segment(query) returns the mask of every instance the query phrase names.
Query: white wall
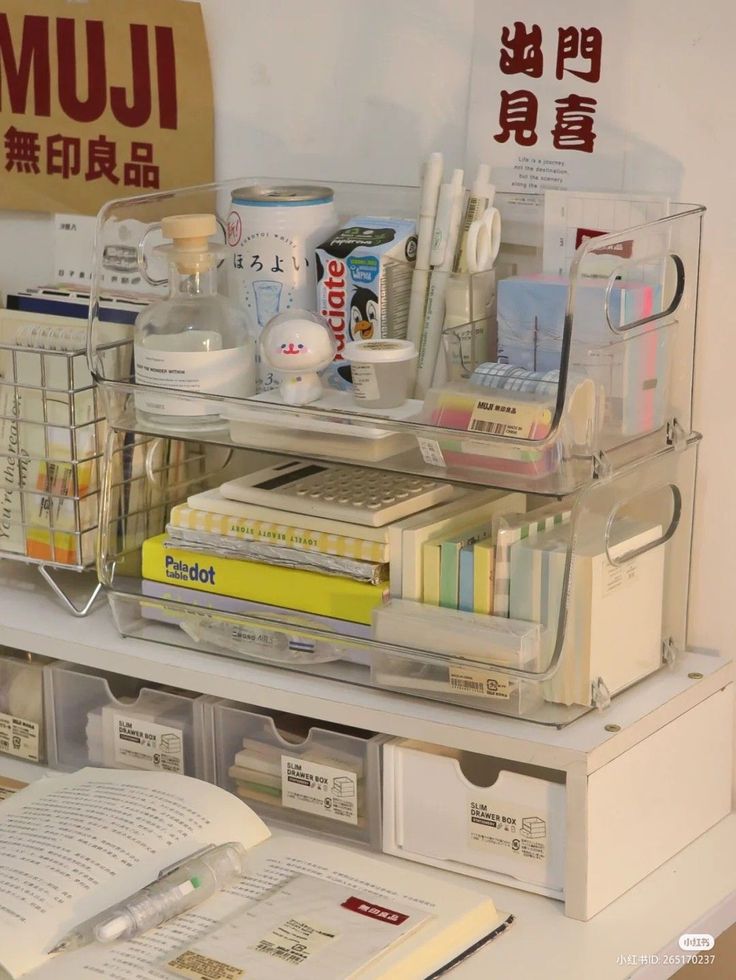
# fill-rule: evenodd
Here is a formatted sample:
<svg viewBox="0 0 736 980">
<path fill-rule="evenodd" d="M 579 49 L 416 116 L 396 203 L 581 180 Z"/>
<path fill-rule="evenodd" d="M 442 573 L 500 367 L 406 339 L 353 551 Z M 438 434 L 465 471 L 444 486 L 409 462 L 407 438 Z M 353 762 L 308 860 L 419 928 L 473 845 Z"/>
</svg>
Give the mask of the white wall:
<svg viewBox="0 0 736 980">
<path fill-rule="evenodd" d="M 215 82 L 217 177 L 264 175 L 416 183 L 419 163 L 431 149 L 443 149 L 450 165 L 461 165 L 465 148 L 468 92 L 473 42 L 498 48 L 497 38 L 474 38 L 474 0 L 374 0 L 369 4 L 304 0 L 203 0 Z M 736 9 L 729 0 L 712 0 L 706 5 L 664 0 L 633 3 L 625 1 L 631 71 L 621 76 L 621 96 L 629 110 L 626 124 L 633 141 L 654 150 L 659 159 L 673 161 L 681 179 L 681 199 L 706 204 L 696 376 L 696 424 L 705 434 L 701 458 L 695 540 L 690 643 L 733 652 L 736 627 L 736 521 L 732 505 L 733 401 L 736 349 L 731 290 L 736 279 L 736 195 L 732 171 L 736 148 L 736 63 L 731 42 L 736 33 Z M 0 290 L 46 281 L 51 275 L 48 218 L 4 215 L 0 224 Z M 532 21 L 537 0 L 517 0 L 515 18 Z M 565 16 L 565 0 L 556 5 L 561 24 Z M 589 4 L 593 23 L 596 4 Z"/>
<path fill-rule="evenodd" d="M 682 165 L 682 200 L 706 204 L 701 265 L 695 380 L 694 426 L 705 434 L 699 458 L 690 606 L 689 643 L 736 654 L 736 605 L 733 594 L 736 583 L 736 512 L 734 508 L 734 489 L 736 440 L 733 434 L 733 375 L 736 362 L 733 291 L 736 270 L 736 195 L 733 188 L 733 160 L 736 149 L 736 63 L 729 39 L 736 30 L 736 7 L 727 0 L 712 0 L 707 6 L 662 0 L 636 6 L 636 23 L 630 35 L 632 61 L 641 67 L 633 86 L 642 96 L 629 124 L 635 136 L 673 156 Z M 667 25 L 660 43 L 651 45 L 663 22 Z"/>
<path fill-rule="evenodd" d="M 443 147 L 453 166 L 460 166 L 464 154 L 474 6 L 472 0 L 373 0 L 369 3 L 283 0 L 261 4 L 248 0 L 202 0 L 212 57 L 217 121 L 216 156 L 219 178 L 246 176 L 253 169 L 267 175 L 393 183 L 417 183 L 419 162 L 434 148 Z"/>
</svg>

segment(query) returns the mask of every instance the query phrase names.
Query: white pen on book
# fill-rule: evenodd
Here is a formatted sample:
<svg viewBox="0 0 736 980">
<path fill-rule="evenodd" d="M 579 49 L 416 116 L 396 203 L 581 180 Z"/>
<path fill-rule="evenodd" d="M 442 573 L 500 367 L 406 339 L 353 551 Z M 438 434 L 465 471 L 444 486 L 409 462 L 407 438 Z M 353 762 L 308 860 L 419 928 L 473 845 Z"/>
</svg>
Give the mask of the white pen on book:
<svg viewBox="0 0 736 980">
<path fill-rule="evenodd" d="M 230 842 L 225 844 L 209 846 L 159 876 L 157 880 L 141 889 L 124 901 L 113 906 L 77 927 L 48 952 L 53 953 L 77 949 L 94 942 L 105 943 L 134 938 L 197 906 L 218 891 L 233 886 L 244 873 L 246 864 L 246 850 L 240 842 Z"/>
</svg>

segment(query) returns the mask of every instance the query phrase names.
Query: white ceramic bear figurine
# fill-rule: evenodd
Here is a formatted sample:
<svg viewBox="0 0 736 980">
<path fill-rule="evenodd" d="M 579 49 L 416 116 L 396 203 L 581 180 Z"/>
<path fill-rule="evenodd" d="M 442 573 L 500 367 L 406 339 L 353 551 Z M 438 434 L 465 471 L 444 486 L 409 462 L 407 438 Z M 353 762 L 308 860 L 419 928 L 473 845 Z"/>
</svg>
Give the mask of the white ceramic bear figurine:
<svg viewBox="0 0 736 980">
<path fill-rule="evenodd" d="M 336 341 L 327 324 L 314 314 L 303 310 L 291 310 L 278 315 L 267 324 L 261 336 L 262 355 L 269 365 L 282 376 L 280 391 L 283 402 L 292 405 L 304 405 L 318 400 L 324 392 L 317 372 L 328 366 L 332 361 L 336 352 Z"/>
</svg>

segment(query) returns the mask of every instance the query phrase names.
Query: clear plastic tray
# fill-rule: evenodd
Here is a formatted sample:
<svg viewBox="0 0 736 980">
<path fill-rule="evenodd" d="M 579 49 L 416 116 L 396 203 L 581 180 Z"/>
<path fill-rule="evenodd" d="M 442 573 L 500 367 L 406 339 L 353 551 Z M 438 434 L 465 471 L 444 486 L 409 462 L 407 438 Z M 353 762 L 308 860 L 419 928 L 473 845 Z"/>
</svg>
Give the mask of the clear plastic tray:
<svg viewBox="0 0 736 980">
<path fill-rule="evenodd" d="M 288 609 L 289 583 L 286 577 L 280 606 L 249 603 L 247 598 L 221 600 L 216 595 L 159 581 L 153 590 L 141 577 L 141 550 L 144 540 L 164 531 L 170 507 L 196 492 L 263 465 L 263 455 L 122 431 L 112 433 L 106 452 L 104 504 L 124 494 L 129 503 L 126 519 L 104 510 L 98 569 L 121 633 L 437 699 L 561 726 L 595 705 L 604 707 L 613 695 L 660 667 L 685 646 L 693 499 L 698 434 L 687 437 L 674 429 L 667 445 L 646 459 L 633 458 L 559 502 L 529 495 L 526 518 L 499 517 L 497 531 L 503 530 L 508 550 L 505 574 L 496 575 L 493 609 L 505 608 L 508 615 L 482 615 L 429 606 L 401 595 L 392 583 L 390 604 L 374 608 L 372 627 L 325 619 Z M 536 532 L 519 532 L 518 520 L 526 520 Z"/>
<path fill-rule="evenodd" d="M 380 745 L 384 737 L 354 730 L 331 730 L 294 715 L 274 714 L 224 700 L 209 705 L 214 756 L 214 782 L 237 794 L 267 821 L 302 827 L 327 836 L 345 839 L 380 849 L 381 830 Z"/>
<path fill-rule="evenodd" d="M 360 459 L 396 471 L 439 474 L 449 479 L 557 495 L 577 490 L 599 472 L 634 455 L 642 457 L 666 445 L 668 427 L 674 424 L 687 433 L 691 423 L 692 377 L 702 206 L 674 204 L 669 217 L 588 240 L 577 249 L 566 276 L 558 283 L 541 282 L 541 249 L 504 244 L 494 270 L 453 279 L 442 341 L 444 353 L 427 399 L 393 413 L 360 410 L 348 390 L 331 393 L 344 396 L 338 405 L 332 397 L 298 408 L 261 394 L 244 399 L 214 396 L 226 424 L 207 437 L 213 441 L 334 459 Z M 240 180 L 111 202 L 99 214 L 89 347 L 91 366 L 108 399 L 108 415 L 119 427 L 152 432 L 135 412 L 136 383 L 129 362 L 106 363 L 98 354 L 110 335 L 99 285 L 106 257 L 124 241 L 135 243 L 150 298 L 160 297 L 163 271 L 150 252 L 164 215 L 214 210 L 226 236 L 233 191 L 246 184 L 306 183 L 262 178 Z M 418 188 L 331 182 L 340 221 L 359 215 L 416 216 Z M 490 389 L 482 365 L 499 360 L 519 361 L 526 371 L 543 368 L 544 379 L 535 389 L 531 407 L 513 391 Z M 406 323 L 393 312 L 387 329 L 399 337 Z M 224 292 L 228 290 L 227 259 L 221 271 Z M 529 207 L 534 221 L 541 221 L 542 208 Z M 504 212 L 506 197 L 498 194 L 497 206 Z M 180 396 L 201 404 L 200 394 Z M 393 281 L 406 281 L 394 266 Z M 170 427 L 166 434 L 193 435 Z M 457 323 L 466 310 L 469 322 Z"/>
</svg>

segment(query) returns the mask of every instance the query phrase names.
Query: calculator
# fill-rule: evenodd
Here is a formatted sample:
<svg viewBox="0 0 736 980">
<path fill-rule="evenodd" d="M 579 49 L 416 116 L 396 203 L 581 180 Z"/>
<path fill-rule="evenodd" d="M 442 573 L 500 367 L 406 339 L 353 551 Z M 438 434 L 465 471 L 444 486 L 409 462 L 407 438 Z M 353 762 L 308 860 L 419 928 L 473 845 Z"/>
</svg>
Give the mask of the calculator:
<svg viewBox="0 0 736 980">
<path fill-rule="evenodd" d="M 453 497 L 454 489 L 451 484 L 426 478 L 367 468 L 297 460 L 279 464 L 223 484 L 219 492 L 228 499 L 263 505 L 294 514 L 310 515 L 341 520 L 357 524 L 379 527 L 403 517 L 420 511 Z"/>
</svg>

